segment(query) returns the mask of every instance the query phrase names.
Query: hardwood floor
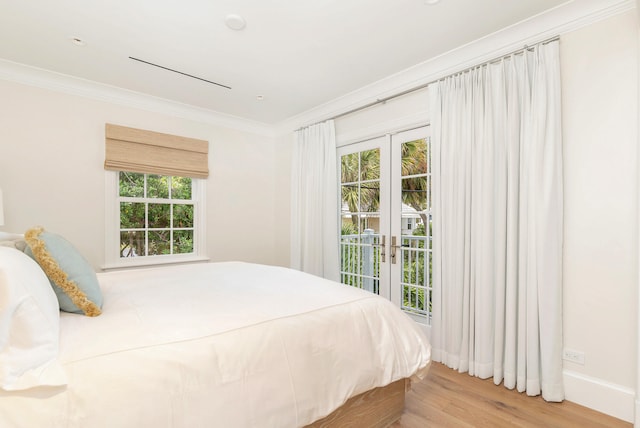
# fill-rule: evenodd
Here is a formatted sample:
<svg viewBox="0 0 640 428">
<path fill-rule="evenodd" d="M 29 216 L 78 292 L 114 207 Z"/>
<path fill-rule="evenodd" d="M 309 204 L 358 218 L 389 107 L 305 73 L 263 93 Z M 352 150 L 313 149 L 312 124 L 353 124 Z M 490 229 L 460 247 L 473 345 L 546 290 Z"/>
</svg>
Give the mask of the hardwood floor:
<svg viewBox="0 0 640 428">
<path fill-rule="evenodd" d="M 556 403 L 545 402 L 541 397 L 529 397 L 514 390 L 509 390 L 501 386 L 495 386 L 492 380 L 483 380 L 456 372 L 439 363 L 432 363 L 428 376 L 421 382 L 412 384 L 412 390 L 406 394 L 405 409 L 401 418 L 390 427 L 397 428 L 458 427 L 541 427 L 550 428 L 579 427 L 583 428 L 600 427 L 604 428 L 631 427 L 631 424 L 570 402 Z"/>
</svg>

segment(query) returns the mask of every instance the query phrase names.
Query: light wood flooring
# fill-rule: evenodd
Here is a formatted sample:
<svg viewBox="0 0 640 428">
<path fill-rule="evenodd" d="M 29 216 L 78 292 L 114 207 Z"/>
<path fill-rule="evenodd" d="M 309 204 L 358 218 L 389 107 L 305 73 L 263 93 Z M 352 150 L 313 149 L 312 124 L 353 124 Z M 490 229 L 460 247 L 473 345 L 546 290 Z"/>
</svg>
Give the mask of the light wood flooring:
<svg viewBox="0 0 640 428">
<path fill-rule="evenodd" d="M 426 380 L 412 383 L 412 390 L 406 394 L 405 409 L 400 419 L 390 426 L 395 428 L 464 427 L 540 427 L 551 428 L 578 427 L 583 428 L 600 427 L 604 428 L 633 427 L 631 424 L 573 403 L 566 401 L 562 403 L 547 403 L 540 397 L 529 397 L 514 390 L 509 390 L 501 385 L 496 387 L 491 379 L 483 380 L 450 369 L 440 363 L 433 363 Z"/>
</svg>

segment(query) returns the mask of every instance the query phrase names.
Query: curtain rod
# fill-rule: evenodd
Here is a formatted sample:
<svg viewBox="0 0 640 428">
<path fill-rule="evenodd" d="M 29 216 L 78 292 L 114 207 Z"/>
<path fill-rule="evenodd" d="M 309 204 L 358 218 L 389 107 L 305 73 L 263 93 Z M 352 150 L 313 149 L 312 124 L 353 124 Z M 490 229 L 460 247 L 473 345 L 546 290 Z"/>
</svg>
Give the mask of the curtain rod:
<svg viewBox="0 0 640 428">
<path fill-rule="evenodd" d="M 419 85 L 392 95 L 388 96 L 349 110 L 324 120 L 307 125 L 299 128 L 294 131 L 299 131 L 310 126 L 325 122 L 330 120 L 334 120 L 371 107 L 379 104 L 383 104 L 390 100 L 394 99 L 425 88 L 431 84 L 437 82 L 442 81 L 449 77 L 464 73 L 476 68 L 491 64 L 496 63 L 504 59 L 508 59 L 510 56 L 522 53 L 526 50 L 532 50 L 534 46 L 525 45 L 524 47 L 503 55 L 494 58 L 481 63 L 450 74 L 427 83 Z M 534 44 L 537 45 L 544 45 L 559 40 L 561 36 L 557 35 Z"/>
</svg>

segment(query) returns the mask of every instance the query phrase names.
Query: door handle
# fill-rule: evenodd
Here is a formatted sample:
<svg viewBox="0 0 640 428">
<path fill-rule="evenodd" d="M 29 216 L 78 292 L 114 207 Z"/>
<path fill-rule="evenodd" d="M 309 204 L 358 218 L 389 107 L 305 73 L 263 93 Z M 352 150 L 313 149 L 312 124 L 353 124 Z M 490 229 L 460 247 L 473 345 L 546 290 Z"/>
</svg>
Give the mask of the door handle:
<svg viewBox="0 0 640 428">
<path fill-rule="evenodd" d="M 396 251 L 398 248 L 402 248 L 402 246 L 401 245 L 397 245 L 397 240 L 396 236 L 392 236 L 391 239 L 391 260 L 392 264 L 396 264 Z"/>
<path fill-rule="evenodd" d="M 380 254 L 381 258 L 381 262 L 384 263 L 386 260 L 386 242 L 385 244 L 386 237 L 385 235 L 381 235 L 380 243 L 378 244 L 371 244 L 372 246 L 381 248 L 381 252 Z"/>
</svg>

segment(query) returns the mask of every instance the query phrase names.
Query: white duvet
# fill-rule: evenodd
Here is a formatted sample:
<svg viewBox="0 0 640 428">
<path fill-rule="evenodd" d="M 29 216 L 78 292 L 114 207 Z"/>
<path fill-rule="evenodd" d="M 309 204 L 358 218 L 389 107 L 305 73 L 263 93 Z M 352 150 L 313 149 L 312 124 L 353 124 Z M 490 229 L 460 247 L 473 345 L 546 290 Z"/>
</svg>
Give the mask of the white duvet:
<svg viewBox="0 0 640 428">
<path fill-rule="evenodd" d="M 0 392 L 0 427 L 126 428 L 265 427 L 300 427 L 326 416 L 351 397 L 374 387 L 383 386 L 401 378 L 422 375 L 430 361 L 430 345 L 416 324 L 387 300 L 363 291 L 289 269 L 237 262 L 188 265 L 98 274 L 104 297 L 103 314 L 96 319 L 62 312 L 60 324 L 60 361 L 68 377 L 68 386 L 60 388 L 37 388 L 17 393 Z"/>
</svg>

